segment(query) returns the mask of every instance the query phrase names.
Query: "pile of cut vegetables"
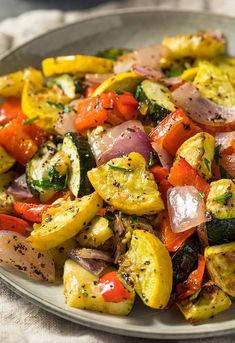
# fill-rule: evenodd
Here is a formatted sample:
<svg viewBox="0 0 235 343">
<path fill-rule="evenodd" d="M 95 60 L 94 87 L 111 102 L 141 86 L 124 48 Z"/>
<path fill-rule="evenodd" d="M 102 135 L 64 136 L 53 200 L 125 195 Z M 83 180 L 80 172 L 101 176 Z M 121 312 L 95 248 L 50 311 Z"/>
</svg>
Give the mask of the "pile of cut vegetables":
<svg viewBox="0 0 235 343">
<path fill-rule="evenodd" d="M 93 56 L 78 55 L 47 58 L 42 61 L 42 71 L 31 67 L 0 77 L 0 206 L 0 260 L 36 281 L 54 282 L 59 279 L 63 284 L 66 304 L 72 307 L 118 315 L 128 315 L 133 307 L 137 295 L 146 306 L 159 310 L 169 309 L 176 304 L 186 319 L 193 323 L 207 319 L 229 308 L 235 294 L 235 59 L 226 54 L 226 40 L 220 32 L 201 32 L 164 38 L 161 44 L 143 47 L 137 50 L 113 48 L 102 51 Z"/>
</svg>

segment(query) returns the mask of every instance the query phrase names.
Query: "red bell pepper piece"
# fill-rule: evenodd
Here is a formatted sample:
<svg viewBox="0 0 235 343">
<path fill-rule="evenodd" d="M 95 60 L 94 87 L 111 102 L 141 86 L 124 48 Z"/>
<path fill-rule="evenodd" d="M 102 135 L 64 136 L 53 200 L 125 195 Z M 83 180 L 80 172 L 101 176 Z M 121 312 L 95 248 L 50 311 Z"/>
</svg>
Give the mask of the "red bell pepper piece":
<svg viewBox="0 0 235 343">
<path fill-rule="evenodd" d="M 169 175 L 169 173 L 167 169 L 163 167 L 157 165 L 152 167 L 151 166 L 150 170 L 153 174 L 156 182 L 160 183 L 164 180 L 168 180 L 167 179 Z"/>
<path fill-rule="evenodd" d="M 0 106 L 0 125 L 4 125 L 13 119 L 20 113 L 21 113 L 21 102 L 19 98 L 7 98 Z"/>
<path fill-rule="evenodd" d="M 197 133 L 202 131 L 200 127 L 195 124 L 186 114 L 182 109 L 178 109 L 167 116 L 150 134 L 150 139 L 155 142 L 160 144 L 164 148 L 174 157 L 178 149 L 182 144 L 185 141 Z"/>
<path fill-rule="evenodd" d="M 206 199 L 210 190 L 210 186 L 209 185 L 198 173 L 184 158 L 180 157 L 179 157 L 178 161 L 174 164 L 170 170 L 170 172 L 168 180 L 173 186 L 178 186 L 191 185 L 195 187 L 198 191 L 203 193 L 203 197 L 204 196 L 204 194 Z"/>
<path fill-rule="evenodd" d="M 124 121 L 128 120 L 135 119 L 137 115 L 137 111 L 138 103 L 132 94 L 127 92 L 119 95 L 114 92 L 107 92 L 92 98 L 87 98 L 77 104 L 76 111 L 77 109 L 77 117 L 75 121 L 75 126 L 77 130 L 81 133 L 90 128 L 93 128 L 103 124 L 106 122 L 110 123 L 113 125 L 117 125 Z"/>
<path fill-rule="evenodd" d="M 172 186 L 169 182 L 168 180 L 162 180 L 159 185 L 159 191 L 163 200 L 165 206 L 167 209 L 167 193 L 170 188 L 172 188 Z"/>
<path fill-rule="evenodd" d="M 0 230 L 7 230 L 20 233 L 20 234 L 24 234 L 27 233 L 29 225 L 27 222 L 19 218 L 9 215 L 4 214 L 0 214 Z"/>
<path fill-rule="evenodd" d="M 167 211 L 164 211 L 162 215 L 160 223 L 162 240 L 169 252 L 174 252 L 178 250 L 186 240 L 188 238 L 194 233 L 196 229 L 192 228 L 186 231 L 178 233 L 174 233 L 171 229 L 170 223 L 169 216 Z"/>
<path fill-rule="evenodd" d="M 34 124 L 24 125 L 24 121 L 28 118 L 24 114 L 20 113 L 16 117 L 5 125 L 5 126 L 0 129 L 0 143 L 6 150 L 11 155 L 19 162 L 22 164 L 28 163 L 26 162 L 31 159 L 38 149 L 38 146 L 44 142 L 45 138 L 44 132 L 38 127 Z"/>
<path fill-rule="evenodd" d="M 96 88 L 101 84 L 98 83 L 96 83 L 90 86 L 86 87 L 85 92 L 85 98 L 91 97 Z"/>
<path fill-rule="evenodd" d="M 205 269 L 205 265 L 206 265 L 204 256 L 200 255 L 199 256 L 198 266 L 197 269 L 191 272 L 187 280 L 181 283 L 176 286 L 177 298 L 177 300 L 182 300 L 191 296 L 200 290 L 203 279 Z"/>
<path fill-rule="evenodd" d="M 131 295 L 131 293 L 125 288 L 123 284 L 119 279 L 116 271 L 113 271 L 106 274 L 101 277 L 98 284 L 100 292 L 106 302 L 113 302 L 117 303 L 122 301 L 125 300 L 130 299 Z"/>
<path fill-rule="evenodd" d="M 50 206 L 50 205 L 41 204 L 37 204 L 21 202 L 15 202 L 14 204 L 14 208 L 15 212 L 21 216 L 23 218 L 32 222 L 40 223 L 42 220 L 42 216 L 47 210 Z"/>
</svg>

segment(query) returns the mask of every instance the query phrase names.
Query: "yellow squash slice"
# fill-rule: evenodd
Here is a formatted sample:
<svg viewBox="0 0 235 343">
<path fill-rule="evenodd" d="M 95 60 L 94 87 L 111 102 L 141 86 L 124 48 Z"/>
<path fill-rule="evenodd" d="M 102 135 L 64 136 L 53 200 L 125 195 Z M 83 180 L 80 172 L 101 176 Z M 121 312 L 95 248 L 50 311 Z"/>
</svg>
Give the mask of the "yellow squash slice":
<svg viewBox="0 0 235 343">
<path fill-rule="evenodd" d="M 147 231 L 141 230 L 134 230 L 132 236 L 130 247 L 126 254 L 122 257 L 119 271 L 120 275 L 128 277 L 133 285 L 136 292 L 147 306 L 157 309 L 163 309 L 167 306 L 172 290 L 172 283 L 173 275 L 171 258 L 164 244 L 153 234 Z"/>
<path fill-rule="evenodd" d="M 34 84 L 40 85 L 43 81 L 43 77 L 42 72 L 38 70 L 30 67 L 20 71 L 19 71 L 9 74 L 0 77 L 0 96 L 5 97 L 20 97 L 22 93 L 24 85 L 26 80 L 32 80 L 36 83 Z"/>
<path fill-rule="evenodd" d="M 162 42 L 163 45 L 169 49 L 174 59 L 187 58 L 185 57 L 200 58 L 212 58 L 225 52 L 225 43 L 224 39 L 218 39 L 209 34 L 205 32 L 198 32 L 200 33 L 193 34 L 179 35 L 172 37 L 165 37 Z"/>
<path fill-rule="evenodd" d="M 65 262 L 64 271 L 64 292 L 66 300 L 66 305 L 77 308 L 103 312 L 112 314 L 117 315 L 128 315 L 132 308 L 134 304 L 135 296 L 135 292 L 128 288 L 131 293 L 131 298 L 120 302 L 106 302 L 100 292 L 98 283 L 100 278 L 91 273 L 75 262 L 70 259 Z"/>
<path fill-rule="evenodd" d="M 198 67 L 194 67 L 192 68 L 187 69 L 180 75 L 180 79 L 181 78 L 186 81 L 193 81 L 198 71 Z"/>
<path fill-rule="evenodd" d="M 223 57 L 214 62 L 223 72 L 227 74 L 229 78 L 231 83 L 235 86 L 235 58 L 233 57 Z"/>
<path fill-rule="evenodd" d="M 6 152 L 4 148 L 0 146 L 0 174 L 2 174 L 9 170 L 14 164 L 15 163 L 15 159 L 10 155 Z"/>
<path fill-rule="evenodd" d="M 146 170 L 146 160 L 138 153 L 133 152 L 127 156 L 120 158 L 113 159 L 106 164 L 88 171 L 88 177 L 93 187 L 106 202 L 121 211 L 128 214 L 145 215 L 149 215 L 157 213 L 164 209 L 164 205 L 159 192 L 152 173 Z"/>
<path fill-rule="evenodd" d="M 95 192 L 90 195 L 85 196 L 79 199 L 71 200 L 65 200 L 57 202 L 55 207 L 50 207 L 44 215 L 41 224 L 34 224 L 34 229 L 28 239 L 34 247 L 43 250 L 48 250 L 55 247 L 71 238 L 81 231 L 93 218 L 98 210 L 102 207 L 102 200 L 98 194 Z"/>
<path fill-rule="evenodd" d="M 107 240 L 113 236 L 113 232 L 109 226 L 109 222 L 106 218 L 96 216 L 92 221 L 90 225 L 86 228 L 78 235 L 77 239 L 80 245 L 85 247 L 96 248 L 101 245 L 105 243 Z"/>
<path fill-rule="evenodd" d="M 223 72 L 220 68 L 207 61 L 200 61 L 199 64 L 197 73 L 195 78 L 193 82 L 194 86 L 198 89 L 203 96 L 222 106 L 231 107 L 235 105 L 235 90 L 227 74 Z"/>
<path fill-rule="evenodd" d="M 54 125 L 58 117 L 63 111 L 60 107 L 52 104 L 55 103 L 65 103 L 70 100 L 65 96 L 60 88 L 55 86 L 55 87 L 51 89 L 43 88 L 42 85 L 39 87 L 35 85 L 32 81 L 28 80 L 25 83 L 22 96 L 22 109 L 25 114 L 30 118 L 37 116 L 39 117 L 36 122 L 37 125 L 41 127 L 45 130 L 49 132 L 54 132 Z"/>
<path fill-rule="evenodd" d="M 99 85 L 93 93 L 92 96 L 96 96 L 108 91 L 122 91 L 122 92 L 126 91 L 133 92 L 137 86 L 144 78 L 144 77 L 134 72 L 125 72 L 127 73 L 123 73 L 112 76 Z"/>
<path fill-rule="evenodd" d="M 42 61 L 42 66 L 43 72 L 47 78 L 54 75 L 65 74 L 73 74 L 98 73 L 102 74 L 105 73 L 109 73 L 113 71 L 113 64 L 112 60 L 107 59 L 98 57 L 81 55 L 75 55 L 73 56 L 61 56 L 53 58 L 47 58 Z"/>
<path fill-rule="evenodd" d="M 183 157 L 201 176 L 207 180 L 212 177 L 211 165 L 214 157 L 214 152 L 215 140 L 213 136 L 205 132 L 202 132 L 195 135 L 184 142 L 177 151 L 176 156 L 176 161 L 178 156 Z"/>
</svg>

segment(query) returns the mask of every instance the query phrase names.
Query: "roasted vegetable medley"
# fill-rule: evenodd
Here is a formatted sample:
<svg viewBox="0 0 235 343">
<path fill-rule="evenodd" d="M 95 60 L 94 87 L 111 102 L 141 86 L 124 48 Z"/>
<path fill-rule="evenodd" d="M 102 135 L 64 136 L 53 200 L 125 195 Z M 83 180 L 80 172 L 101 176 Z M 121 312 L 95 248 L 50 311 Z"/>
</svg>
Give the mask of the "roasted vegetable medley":
<svg viewBox="0 0 235 343">
<path fill-rule="evenodd" d="M 100 51 L 94 56 L 75 55 L 46 58 L 42 62 L 42 71 L 31 67 L 0 77 L 0 261 L 17 269 L 36 281 L 63 282 L 66 304 L 73 307 L 119 315 L 128 315 L 132 309 L 137 295 L 145 305 L 157 310 L 169 309 L 176 304 L 186 319 L 192 323 L 208 319 L 229 308 L 235 295 L 235 90 L 235 59 L 226 54 L 226 40 L 220 32 L 201 32 L 164 38 L 161 44 L 143 47 L 137 50 L 113 48 Z"/>
</svg>

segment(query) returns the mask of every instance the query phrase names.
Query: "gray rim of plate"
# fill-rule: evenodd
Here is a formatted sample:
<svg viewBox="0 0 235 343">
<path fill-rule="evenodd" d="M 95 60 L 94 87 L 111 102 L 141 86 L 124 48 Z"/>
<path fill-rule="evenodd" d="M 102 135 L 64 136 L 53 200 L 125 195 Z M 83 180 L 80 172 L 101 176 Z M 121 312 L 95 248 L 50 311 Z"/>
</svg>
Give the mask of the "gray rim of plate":
<svg viewBox="0 0 235 343">
<path fill-rule="evenodd" d="M 26 299 L 32 303 L 47 311 L 60 317 L 78 324 L 101 331 L 119 335 L 149 339 L 161 339 L 168 340 L 189 339 L 213 337 L 218 337 L 218 336 L 231 334 L 235 332 L 235 326 L 228 329 L 223 329 L 216 331 L 204 332 L 202 326 L 202 332 L 198 333 L 177 334 L 175 333 L 158 333 L 134 332 L 124 328 L 119 328 L 118 333 L 114 333 L 115 325 L 107 325 L 92 319 L 84 320 L 81 316 L 73 317 L 66 311 L 59 308 L 55 305 L 37 296 L 20 286 L 10 281 L 7 277 L 0 273 L 0 279 L 7 287 L 18 295 Z M 118 9 L 104 12 L 103 14 L 89 14 L 82 19 L 72 23 L 63 25 L 60 27 L 49 31 L 15 48 L 11 49 L 6 53 L 3 53 L 0 57 L 0 62 L 4 62 L 4 59 L 8 57 L 29 44 L 49 35 L 53 34 L 55 32 L 66 30 L 67 28 L 75 26 L 79 23 L 88 22 L 93 19 L 100 19 L 112 16 L 130 14 L 135 14 L 159 12 L 167 13 L 173 15 L 177 12 L 178 15 L 186 15 L 186 14 L 198 16 L 202 15 L 213 18 L 222 19 L 234 22 L 235 18 L 227 15 L 221 15 L 210 13 L 204 13 L 199 11 L 163 10 L 153 7 L 144 8 L 143 6 L 135 9 L 133 8 Z"/>
</svg>

